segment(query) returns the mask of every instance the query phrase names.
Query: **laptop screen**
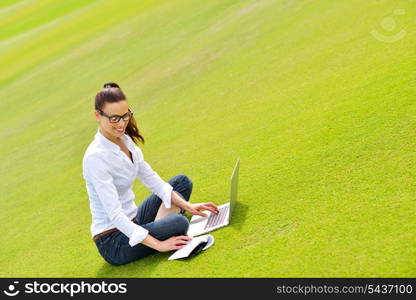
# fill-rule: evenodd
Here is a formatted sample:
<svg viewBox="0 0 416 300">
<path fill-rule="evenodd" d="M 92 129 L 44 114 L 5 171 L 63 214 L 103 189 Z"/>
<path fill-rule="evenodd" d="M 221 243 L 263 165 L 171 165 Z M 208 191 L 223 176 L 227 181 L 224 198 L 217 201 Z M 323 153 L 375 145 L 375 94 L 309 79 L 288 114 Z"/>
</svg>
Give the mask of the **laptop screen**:
<svg viewBox="0 0 416 300">
<path fill-rule="evenodd" d="M 240 163 L 240 159 L 238 158 L 233 171 L 231 178 L 230 197 L 230 207 L 229 220 L 230 222 L 231 218 L 235 204 L 237 200 L 238 184 L 239 167 Z"/>
</svg>

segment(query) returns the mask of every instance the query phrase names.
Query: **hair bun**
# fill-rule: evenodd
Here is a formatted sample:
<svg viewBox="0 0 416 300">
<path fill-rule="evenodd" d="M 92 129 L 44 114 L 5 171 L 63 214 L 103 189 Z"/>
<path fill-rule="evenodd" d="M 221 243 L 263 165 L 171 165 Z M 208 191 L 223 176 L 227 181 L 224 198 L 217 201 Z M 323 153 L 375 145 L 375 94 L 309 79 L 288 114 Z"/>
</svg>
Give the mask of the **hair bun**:
<svg viewBox="0 0 416 300">
<path fill-rule="evenodd" d="M 120 87 L 118 86 L 119 85 L 113 82 L 107 82 L 109 83 L 105 83 L 103 87 L 106 88 L 119 88 L 120 90 Z"/>
</svg>

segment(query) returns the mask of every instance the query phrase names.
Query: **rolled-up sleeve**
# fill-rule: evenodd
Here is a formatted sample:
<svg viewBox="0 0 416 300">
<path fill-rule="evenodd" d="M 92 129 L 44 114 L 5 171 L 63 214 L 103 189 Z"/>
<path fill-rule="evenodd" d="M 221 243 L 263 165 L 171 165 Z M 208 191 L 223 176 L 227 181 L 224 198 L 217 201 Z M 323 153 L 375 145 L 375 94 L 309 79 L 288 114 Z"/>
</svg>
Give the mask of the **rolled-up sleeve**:
<svg viewBox="0 0 416 300">
<path fill-rule="evenodd" d="M 142 151 L 139 147 L 135 146 L 138 153 L 139 158 L 138 163 L 138 169 L 137 176 L 142 183 L 162 200 L 166 208 L 171 208 L 171 195 L 173 188 L 169 183 L 162 180 L 161 178 L 151 167 L 144 159 Z"/>
<path fill-rule="evenodd" d="M 128 237 L 130 246 L 132 247 L 141 242 L 148 234 L 148 230 L 136 224 L 128 218 L 122 210 L 122 209 L 117 190 L 113 182 L 113 178 L 108 167 L 104 162 L 102 157 L 92 155 L 84 160 L 85 177 L 93 186 L 110 220 L 114 226 Z"/>
</svg>

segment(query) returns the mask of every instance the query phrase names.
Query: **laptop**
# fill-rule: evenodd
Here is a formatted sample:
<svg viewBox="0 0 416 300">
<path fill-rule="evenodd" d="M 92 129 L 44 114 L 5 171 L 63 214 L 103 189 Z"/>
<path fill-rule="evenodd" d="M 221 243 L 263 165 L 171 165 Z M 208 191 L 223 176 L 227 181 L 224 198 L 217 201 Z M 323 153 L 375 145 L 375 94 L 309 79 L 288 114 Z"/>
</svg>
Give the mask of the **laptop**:
<svg viewBox="0 0 416 300">
<path fill-rule="evenodd" d="M 190 224 L 187 233 L 188 236 L 197 236 L 220 228 L 229 225 L 234 208 L 237 199 L 238 181 L 238 175 L 239 171 L 240 159 L 238 158 L 233 170 L 231 177 L 230 192 L 230 202 L 217 206 L 219 211 L 220 212 L 216 214 L 209 211 L 203 211 L 208 217 L 204 217 L 197 215 L 193 215 L 190 221 Z"/>
</svg>

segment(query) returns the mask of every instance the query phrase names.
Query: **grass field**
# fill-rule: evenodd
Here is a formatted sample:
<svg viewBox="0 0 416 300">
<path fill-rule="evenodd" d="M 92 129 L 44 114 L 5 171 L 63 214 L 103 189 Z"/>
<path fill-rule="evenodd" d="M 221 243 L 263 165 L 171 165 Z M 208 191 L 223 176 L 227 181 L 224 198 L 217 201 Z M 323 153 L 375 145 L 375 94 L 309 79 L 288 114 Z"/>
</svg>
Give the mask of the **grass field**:
<svg viewBox="0 0 416 300">
<path fill-rule="evenodd" d="M 190 1 L 40 0 L 0 1 L 0 214 L 1 224 L 0 277 L 416 277 L 416 102 L 416 1 L 349 0 Z M 190 261 L 166 261 L 170 253 L 160 253 L 124 266 L 111 266 L 100 257 L 89 232 L 91 218 L 88 198 L 82 176 L 82 157 L 98 128 L 92 114 L 94 94 L 108 81 L 116 81 L 126 93 L 146 141 L 142 148 L 145 158 L 164 180 L 182 172 L 193 180 L 192 202 L 212 201 L 217 204 L 227 202 L 230 175 L 237 156 L 241 159 L 238 203 L 232 226 L 213 232 L 216 242 L 213 247 Z M 134 187 L 137 205 L 150 193 L 138 180 Z"/>
</svg>

